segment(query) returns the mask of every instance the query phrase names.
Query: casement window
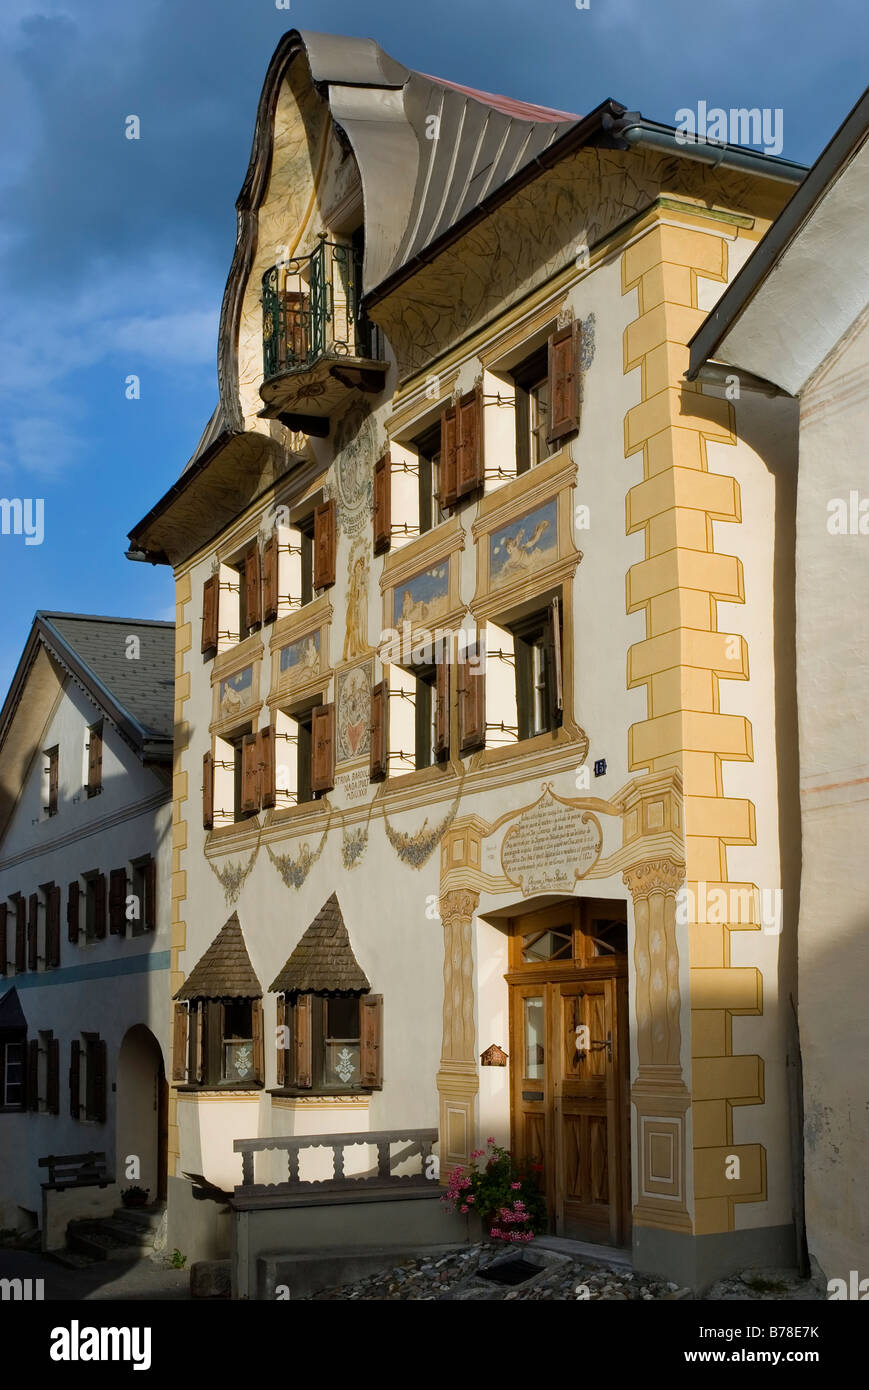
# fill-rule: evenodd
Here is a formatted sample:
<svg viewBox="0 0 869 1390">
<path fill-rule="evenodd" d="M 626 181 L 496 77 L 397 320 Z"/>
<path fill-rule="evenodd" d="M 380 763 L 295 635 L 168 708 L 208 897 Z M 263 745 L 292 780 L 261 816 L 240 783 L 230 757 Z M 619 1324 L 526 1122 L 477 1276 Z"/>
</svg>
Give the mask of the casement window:
<svg viewBox="0 0 869 1390">
<path fill-rule="evenodd" d="M 31 1039 L 28 1045 L 28 1059 L 27 1108 L 33 1111 L 54 1114 L 59 1114 L 59 1077 L 60 1055 L 59 1040 L 55 1039 L 52 1030 L 40 1031 L 37 1039 Z"/>
<path fill-rule="evenodd" d="M 447 512 L 441 501 L 441 456 L 442 426 L 440 420 L 436 425 L 427 429 L 412 441 L 412 447 L 416 450 L 418 461 L 418 509 L 420 534 L 426 533 L 447 518 Z"/>
<path fill-rule="evenodd" d="M 373 551 L 376 556 L 390 549 L 392 533 L 392 461 L 388 451 L 375 462 L 373 478 Z"/>
<path fill-rule="evenodd" d="M 219 639 L 220 585 L 220 574 L 214 573 L 206 580 L 203 587 L 201 635 L 201 651 L 204 656 L 213 656 L 217 651 Z"/>
<path fill-rule="evenodd" d="M 486 661 L 485 638 L 479 638 L 474 642 L 465 642 L 458 652 L 457 677 L 460 753 L 464 756 L 486 747 Z"/>
<path fill-rule="evenodd" d="M 337 512 L 334 500 L 317 503 L 308 498 L 290 511 L 290 525 L 276 524 L 264 545 L 262 560 L 263 586 L 263 621 L 268 623 L 298 610 L 313 601 L 316 591 L 335 584 L 337 545 Z M 282 504 L 275 510 L 286 512 L 286 506 Z"/>
<path fill-rule="evenodd" d="M 550 335 L 548 344 L 549 406 L 549 424 L 547 438 L 549 444 L 558 447 L 569 437 L 578 431 L 580 414 L 581 368 L 581 323 L 576 320 Z"/>
<path fill-rule="evenodd" d="M 344 994 L 317 992 L 278 995 L 277 1062 L 277 1088 L 292 1093 L 324 1094 L 382 1089 L 382 996 L 369 994 Z"/>
<path fill-rule="evenodd" d="M 110 934 L 123 936 L 125 934 L 126 916 L 127 881 L 127 870 L 125 866 L 110 871 L 108 889 L 108 908 L 109 930 Z"/>
<path fill-rule="evenodd" d="M 27 900 L 18 892 L 9 900 L 12 902 L 15 914 L 15 973 L 23 973 L 27 967 Z"/>
<path fill-rule="evenodd" d="M 444 508 L 452 506 L 465 497 L 475 493 L 483 484 L 484 474 L 483 419 L 483 400 L 482 389 L 478 387 L 459 399 L 457 404 L 446 409 L 441 418 L 441 431 L 439 493 L 440 506 Z"/>
<path fill-rule="evenodd" d="M 262 1001 L 259 997 L 194 998 L 187 1003 L 175 1003 L 173 1029 L 173 1080 L 208 1089 L 258 1087 L 264 1083 L 264 1062 Z"/>
<path fill-rule="evenodd" d="M 131 862 L 132 881 L 131 892 L 135 900 L 136 913 L 131 920 L 131 934 L 135 936 L 148 932 L 155 931 L 157 926 L 156 880 L 156 860 L 149 855 Z"/>
<path fill-rule="evenodd" d="M 549 394 L 550 384 L 547 346 L 543 346 L 512 371 L 515 390 L 516 472 L 521 474 L 546 459 L 552 451 L 547 437 L 550 423 Z"/>
<path fill-rule="evenodd" d="M 503 624 L 489 623 L 486 630 L 485 715 L 485 747 L 494 747 L 522 741 L 558 729 L 563 719 L 562 622 L 560 597 L 556 596 L 540 608 L 519 620 L 505 620 Z"/>
<path fill-rule="evenodd" d="M 0 1110 L 24 1110 L 26 1101 L 25 1074 L 27 1044 L 25 1031 L 21 1030 L 9 1030 L 0 1034 Z"/>
<path fill-rule="evenodd" d="M 388 705 L 380 698 L 373 702 L 372 723 L 384 713 L 386 718 L 387 776 L 394 777 L 412 771 L 427 768 L 447 755 L 449 739 L 448 726 L 444 735 L 444 713 L 448 722 L 448 693 L 446 711 L 439 702 L 444 700 L 443 678 L 438 678 L 438 663 L 406 668 L 392 664 L 386 683 Z M 378 744 L 383 742 L 383 736 L 378 732 Z"/>
<path fill-rule="evenodd" d="M 38 970 L 39 950 L 39 927 L 40 905 L 39 893 L 34 892 L 29 895 L 28 900 L 27 931 L 27 967 L 30 972 Z"/>
<path fill-rule="evenodd" d="M 45 914 L 45 968 L 57 968 L 60 964 L 61 891 L 60 885 L 53 883 L 45 884 L 42 890 Z"/>
<path fill-rule="evenodd" d="M 271 735 L 271 804 L 281 809 L 313 801 L 334 783 L 334 705 L 291 706 L 277 712 Z M 318 740 L 327 746 L 319 748 L 318 787 L 314 786 L 314 742 L 315 728 Z"/>
<path fill-rule="evenodd" d="M 80 927 L 81 893 L 79 880 L 76 879 L 69 884 L 67 902 L 67 935 L 70 942 L 76 945 L 79 941 Z"/>
<path fill-rule="evenodd" d="M 43 811 L 50 818 L 58 813 L 58 784 L 59 762 L 59 747 L 55 746 L 44 752 L 43 789 Z"/>
<path fill-rule="evenodd" d="M 70 1114 L 73 1119 L 102 1123 L 106 1122 L 108 1085 L 107 1066 L 107 1044 L 95 1033 L 83 1033 L 80 1039 L 71 1041 L 69 1079 Z"/>
<path fill-rule="evenodd" d="M 243 821 L 260 811 L 269 809 L 276 804 L 275 731 L 272 725 L 254 733 L 249 725 L 236 733 L 215 739 L 214 753 L 205 753 L 203 761 L 203 826 L 206 830 Z M 152 905 L 149 930 L 153 928 L 154 888 L 144 902 Z M 148 872 L 153 876 L 155 872 L 153 866 Z"/>
<path fill-rule="evenodd" d="M 87 760 L 87 772 L 86 791 L 89 798 L 101 793 L 102 789 L 103 731 L 103 722 L 99 721 L 88 728 L 86 744 Z"/>
<path fill-rule="evenodd" d="M 106 876 L 96 871 L 85 875 L 85 939 L 89 941 L 102 940 L 106 935 L 107 901 Z"/>
</svg>

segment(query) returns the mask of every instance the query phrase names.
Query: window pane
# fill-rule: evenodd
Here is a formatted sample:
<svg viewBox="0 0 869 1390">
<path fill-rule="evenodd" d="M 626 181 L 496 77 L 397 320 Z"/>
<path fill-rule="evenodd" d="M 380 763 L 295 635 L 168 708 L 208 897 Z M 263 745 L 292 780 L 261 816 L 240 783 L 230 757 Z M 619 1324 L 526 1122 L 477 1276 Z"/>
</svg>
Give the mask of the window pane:
<svg viewBox="0 0 869 1390">
<path fill-rule="evenodd" d="M 356 996 L 348 997 L 332 997 L 327 1000 L 327 1037 L 335 1039 L 358 1039 L 360 1035 L 359 1022 L 359 1001 Z"/>
<path fill-rule="evenodd" d="M 327 1039 L 326 1048 L 325 1084 L 329 1086 L 351 1086 L 358 1085 L 360 1080 L 360 1046 L 358 1041 L 351 1041 Z"/>
<path fill-rule="evenodd" d="M 529 1079 L 544 1079 L 545 1053 L 544 1011 L 542 996 L 523 999 L 524 1031 L 524 1078 Z"/>
<path fill-rule="evenodd" d="M 568 926 L 527 935 L 523 939 L 522 960 L 526 963 L 564 959 L 570 959 L 572 955 L 572 929 Z"/>
</svg>

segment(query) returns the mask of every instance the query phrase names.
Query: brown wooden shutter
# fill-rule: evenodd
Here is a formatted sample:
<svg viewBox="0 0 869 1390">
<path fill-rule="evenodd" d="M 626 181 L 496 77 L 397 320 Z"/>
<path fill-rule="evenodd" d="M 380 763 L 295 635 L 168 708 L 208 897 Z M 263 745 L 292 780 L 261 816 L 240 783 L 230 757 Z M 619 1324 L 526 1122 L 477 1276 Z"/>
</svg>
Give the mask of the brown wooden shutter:
<svg viewBox="0 0 869 1390">
<path fill-rule="evenodd" d="M 312 1084 L 312 1001 L 313 997 L 309 994 L 303 994 L 298 996 L 293 1009 L 293 1085 L 299 1088 L 310 1088 Z"/>
<path fill-rule="evenodd" d="M 47 905 L 46 950 L 46 966 L 54 968 L 60 966 L 60 927 L 61 905 L 61 889 L 59 885 L 53 883 L 48 890 Z"/>
<path fill-rule="evenodd" d="M 263 547 L 262 564 L 263 590 L 262 589 L 263 622 L 267 624 L 272 622 L 277 618 L 278 610 L 278 586 L 279 560 L 278 539 L 276 535 L 271 535 Z"/>
<path fill-rule="evenodd" d="M 27 1064 L 25 1096 L 27 1110 L 38 1111 L 38 1069 L 39 1047 L 38 1039 L 31 1039 L 27 1046 Z"/>
<path fill-rule="evenodd" d="M 156 870 L 156 861 L 152 856 L 144 866 L 143 872 L 144 888 L 144 907 L 139 909 L 143 911 L 143 925 L 145 930 L 154 931 L 157 926 L 157 908 L 156 887 L 157 883 Z"/>
<path fill-rule="evenodd" d="M 390 548 L 391 540 L 391 455 L 387 452 L 375 463 L 373 485 L 373 546 L 375 555 L 383 553 Z"/>
<path fill-rule="evenodd" d="M 48 804 L 49 814 L 55 814 L 58 806 L 58 781 L 59 759 L 58 749 L 54 749 L 49 756 L 49 787 Z"/>
<path fill-rule="evenodd" d="M 219 574 L 214 574 L 205 581 L 203 589 L 201 648 L 202 653 L 213 652 L 218 646 L 219 592 Z"/>
<path fill-rule="evenodd" d="M 0 975 L 5 976 L 8 968 L 7 964 L 8 948 L 8 906 L 6 902 L 0 903 Z"/>
<path fill-rule="evenodd" d="M 382 1089 L 382 1015 L 383 997 L 379 995 L 363 995 L 360 999 L 360 1028 L 361 1032 L 360 1057 L 361 1086 L 378 1089 Z"/>
<path fill-rule="evenodd" d="M 312 742 L 312 774 L 311 783 L 312 791 L 319 792 L 329 791 L 334 787 L 335 769 L 335 707 L 334 703 L 313 707 L 311 736 Z"/>
<path fill-rule="evenodd" d="M 287 1082 L 288 1068 L 287 1064 L 288 1054 L 286 1029 L 287 1025 L 287 1016 L 286 999 L 284 994 L 278 994 L 277 999 L 276 1058 L 276 1084 L 278 1088 L 286 1088 Z"/>
<path fill-rule="evenodd" d="M 245 553 L 244 563 L 245 613 L 247 629 L 260 625 L 262 617 L 262 610 L 260 580 L 260 562 L 258 545 L 255 541 Z"/>
<path fill-rule="evenodd" d="M 456 482 L 457 494 L 460 499 L 483 485 L 483 400 L 481 388 L 477 388 L 461 399 L 458 409 L 458 425 Z"/>
<path fill-rule="evenodd" d="M 552 708 L 551 713 L 553 721 L 557 726 L 562 721 L 564 702 L 562 656 L 562 638 L 561 605 L 560 599 L 556 596 L 551 601 L 549 608 L 549 642 L 552 666 L 551 695 Z"/>
<path fill-rule="evenodd" d="M 182 1002 L 175 1002 L 173 1010 L 172 1051 L 172 1081 L 184 1082 L 187 1078 L 188 1014 L 187 1006 Z"/>
<path fill-rule="evenodd" d="M 98 725 L 89 729 L 88 750 L 88 773 L 87 796 L 96 795 L 101 789 L 102 783 L 102 730 Z"/>
<path fill-rule="evenodd" d="M 258 732 L 258 749 L 257 753 L 259 785 L 259 803 L 262 809 L 272 809 L 276 803 L 275 729 L 270 725 Z"/>
<path fill-rule="evenodd" d="M 16 973 L 23 973 L 26 968 L 26 944 L 27 940 L 26 925 L 26 899 L 19 893 L 16 897 L 16 930 L 15 963 Z"/>
<path fill-rule="evenodd" d="M 556 443 L 579 429 L 579 404 L 581 323 L 577 320 L 550 336 L 548 349 L 550 417 L 547 438 L 548 443 Z"/>
<path fill-rule="evenodd" d="M 78 942 L 80 926 L 80 887 L 79 880 L 69 883 L 67 907 L 68 940 L 74 944 Z"/>
<path fill-rule="evenodd" d="M 106 934 L 106 879 L 104 874 L 99 874 L 93 879 L 94 909 L 94 938 L 99 939 L 104 939 Z"/>
<path fill-rule="evenodd" d="M 450 407 L 441 415 L 441 443 L 439 489 L 439 501 L 442 508 L 454 505 L 458 499 L 457 484 L 457 448 L 458 440 L 457 411 L 455 407 Z"/>
<path fill-rule="evenodd" d="M 370 753 L 370 769 L 369 773 L 371 781 L 381 781 L 386 778 L 388 767 L 388 681 L 384 680 L 373 687 L 371 694 Z"/>
<path fill-rule="evenodd" d="M 71 1041 L 70 1056 L 69 1083 L 70 1105 L 70 1116 L 76 1120 L 80 1119 L 80 1060 L 81 1046 L 78 1040 Z"/>
<path fill-rule="evenodd" d="M 92 1118 L 101 1123 L 105 1123 L 107 1114 L 107 1043 L 103 1040 L 97 1038 L 89 1052 L 89 1061 L 92 1057 L 94 1068 L 93 1094 L 94 1112 Z"/>
<path fill-rule="evenodd" d="M 191 1026 L 194 1030 L 193 1035 L 194 1059 L 194 1078 L 197 1083 L 204 1084 L 206 1080 L 207 1064 L 209 1001 L 201 999 L 196 1002 L 195 1008 L 191 1013 Z M 215 1004 L 217 1009 L 220 1005 Z"/>
<path fill-rule="evenodd" d="M 214 771 L 213 758 L 211 752 L 206 752 L 203 757 L 203 828 L 210 831 L 213 827 L 214 819 Z"/>
<path fill-rule="evenodd" d="M 436 697 L 434 750 L 436 758 L 440 761 L 448 760 L 450 749 L 450 676 L 451 664 L 449 654 L 444 645 L 439 654 L 440 659 L 436 662 L 436 672 L 435 691 Z"/>
<path fill-rule="evenodd" d="M 477 664 L 476 660 L 481 645 L 477 642 L 467 649 L 467 656 L 475 660 L 473 668 L 467 659 L 459 662 L 459 689 L 460 749 L 462 755 L 485 747 L 485 684 L 484 665 Z"/>
<path fill-rule="evenodd" d="M 337 518 L 335 498 L 316 507 L 314 515 L 314 535 L 313 582 L 314 588 L 319 589 L 333 585 L 336 580 Z"/>
<path fill-rule="evenodd" d="M 48 1112 L 56 1115 L 60 1113 L 59 1091 L 60 1073 L 60 1041 L 52 1036 L 48 1041 L 47 1054 L 47 1076 L 46 1099 Z"/>
<path fill-rule="evenodd" d="M 123 936 L 125 928 L 125 920 L 127 877 L 125 868 L 111 870 L 109 880 L 109 929 L 111 934 Z M 139 904 L 140 914 L 143 906 Z"/>
<path fill-rule="evenodd" d="M 245 734 L 242 743 L 242 776 L 241 809 L 246 812 L 256 811 L 259 807 L 258 796 L 258 738 L 255 733 Z"/>
<path fill-rule="evenodd" d="M 256 998 L 251 1001 L 254 1080 L 265 1083 L 264 1064 L 263 1007 L 261 998 Z"/>
<path fill-rule="evenodd" d="M 38 970 L 38 923 L 39 897 L 37 893 L 32 893 L 29 898 L 29 909 L 27 935 L 28 955 L 28 969 L 32 971 Z"/>
</svg>

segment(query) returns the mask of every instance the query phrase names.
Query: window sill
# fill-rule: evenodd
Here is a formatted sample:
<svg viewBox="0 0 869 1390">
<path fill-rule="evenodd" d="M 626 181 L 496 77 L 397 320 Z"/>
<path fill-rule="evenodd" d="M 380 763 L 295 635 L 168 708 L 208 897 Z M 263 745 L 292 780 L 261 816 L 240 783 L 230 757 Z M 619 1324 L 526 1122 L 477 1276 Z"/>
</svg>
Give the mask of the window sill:
<svg viewBox="0 0 869 1390">
<path fill-rule="evenodd" d="M 236 1082 L 219 1084 L 207 1083 L 203 1084 L 173 1083 L 173 1089 L 178 1093 L 207 1096 L 248 1095 L 261 1093 L 265 1090 L 263 1082 L 245 1083 Z"/>
<path fill-rule="evenodd" d="M 453 764 L 448 760 L 431 764 L 427 767 L 397 774 L 389 775 L 385 780 L 385 787 L 387 791 L 394 789 L 398 791 L 429 783 L 441 779 L 452 778 L 456 777 L 456 770 Z"/>
<path fill-rule="evenodd" d="M 554 730 L 512 743 L 486 749 L 467 755 L 469 770 L 476 770 L 532 755 L 558 747 L 574 743 L 578 740 L 564 724 Z"/>
<path fill-rule="evenodd" d="M 367 1099 L 376 1091 L 383 1088 L 368 1087 L 364 1088 L 355 1088 L 322 1090 L 318 1089 L 268 1088 L 267 1093 L 274 1098 L 297 1100 L 315 1100 L 319 1101 L 338 1100 L 345 1100 L 349 1098 Z"/>
</svg>

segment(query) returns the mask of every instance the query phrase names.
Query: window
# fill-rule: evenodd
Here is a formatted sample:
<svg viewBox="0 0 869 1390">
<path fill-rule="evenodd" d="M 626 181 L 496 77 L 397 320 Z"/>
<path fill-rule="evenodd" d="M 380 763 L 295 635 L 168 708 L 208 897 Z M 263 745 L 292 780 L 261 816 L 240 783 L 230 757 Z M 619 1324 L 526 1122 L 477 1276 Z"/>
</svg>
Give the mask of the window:
<svg viewBox="0 0 869 1390">
<path fill-rule="evenodd" d="M 367 994 L 341 994 L 334 991 L 281 996 L 278 1002 L 278 1034 L 277 1073 L 279 1089 L 323 1093 L 379 1089 L 382 1084 L 381 1066 L 382 996 Z"/>
<path fill-rule="evenodd" d="M 528 358 L 512 372 L 515 390 L 516 444 L 516 472 L 521 473 L 535 466 L 548 457 L 551 451 L 547 438 L 550 420 L 548 351 L 546 345 Z"/>
<path fill-rule="evenodd" d="M 5 1109 L 23 1110 L 25 1105 L 25 1064 L 24 1060 L 25 1042 L 25 1033 L 10 1033 L 6 1038 L 0 1037 L 0 1086 L 2 1090 L 0 1097 L 0 1108 Z"/>
<path fill-rule="evenodd" d="M 85 1120 L 103 1123 L 106 1119 L 106 1043 L 96 1034 L 84 1034 L 85 1045 L 83 1050 L 85 1077 Z"/>
<path fill-rule="evenodd" d="M 326 745 L 334 736 L 334 704 L 324 705 L 320 696 L 315 701 L 277 711 L 275 722 L 275 794 L 274 803 L 280 810 L 318 800 L 329 778 L 327 765 L 334 755 Z M 317 770 L 322 774 L 319 779 L 315 775 L 315 741 L 320 745 L 320 761 L 325 765 Z"/>
<path fill-rule="evenodd" d="M 187 1079 L 189 1084 L 212 1088 L 223 1086 L 234 1089 L 263 1085 L 262 1002 L 256 998 L 225 997 L 220 999 L 192 999 L 186 1012 Z M 177 1027 L 183 1025 L 185 1010 L 180 1004 L 176 1013 Z"/>
<path fill-rule="evenodd" d="M 394 777 L 410 771 L 427 768 L 438 760 L 437 697 L 437 668 L 434 663 L 406 668 L 396 665 L 390 667 L 388 695 L 388 775 Z"/>
<path fill-rule="evenodd" d="M 563 715 L 562 622 L 560 597 L 556 595 L 546 604 L 519 618 L 506 617 L 498 623 L 488 622 L 486 634 L 485 707 L 485 747 L 491 747 L 523 741 L 545 733 L 554 732 L 561 724 Z"/>
<path fill-rule="evenodd" d="M 86 741 L 87 763 L 87 772 L 86 791 L 89 798 L 101 793 L 102 789 L 103 725 L 101 721 L 89 727 Z"/>
<path fill-rule="evenodd" d="M 628 953 L 627 909 L 624 901 L 600 899 L 573 898 L 556 905 L 528 913 L 514 920 L 510 950 L 511 968 L 535 970 L 552 967 L 555 975 L 561 968 L 584 968 L 606 960 L 626 957 Z"/>
<path fill-rule="evenodd" d="M 133 918 L 131 924 L 131 934 L 135 936 L 156 929 L 156 862 L 150 855 L 132 862 L 132 893 L 135 897 L 138 915 Z"/>
<path fill-rule="evenodd" d="M 412 441 L 412 446 L 416 449 L 418 457 L 418 501 L 419 533 L 424 534 L 447 518 L 447 511 L 441 508 L 440 499 L 441 424 L 439 419 L 437 424 L 429 428 Z"/>
<path fill-rule="evenodd" d="M 43 806 L 46 813 L 49 817 L 56 815 L 58 810 L 58 782 L 59 760 L 59 747 L 55 746 L 44 753 L 44 794 Z"/>
<path fill-rule="evenodd" d="M 91 873 L 84 876 L 85 880 L 85 940 L 91 941 L 104 939 L 106 934 L 106 880 L 104 875 L 97 873 Z"/>
</svg>

